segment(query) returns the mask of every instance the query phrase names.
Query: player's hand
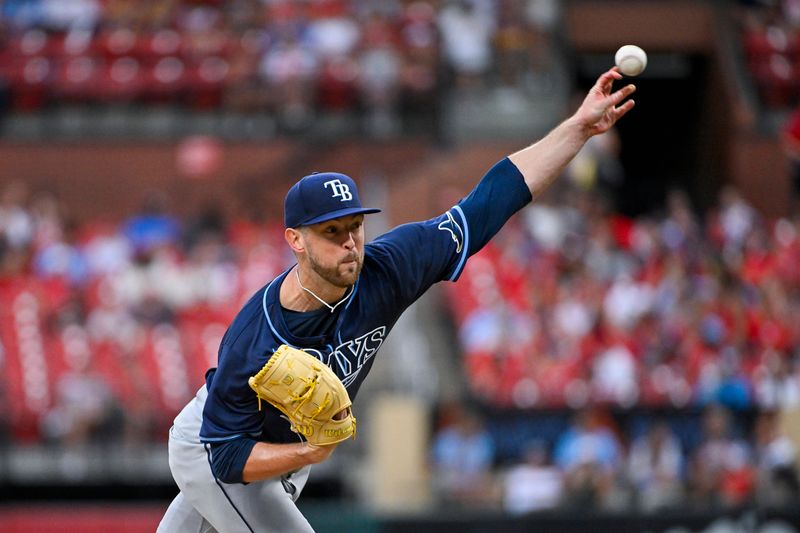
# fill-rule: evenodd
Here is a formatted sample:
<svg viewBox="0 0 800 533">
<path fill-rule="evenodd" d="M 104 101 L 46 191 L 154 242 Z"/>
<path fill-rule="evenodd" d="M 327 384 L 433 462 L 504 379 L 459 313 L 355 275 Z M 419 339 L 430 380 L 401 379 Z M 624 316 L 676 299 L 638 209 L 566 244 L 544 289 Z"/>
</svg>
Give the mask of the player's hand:
<svg viewBox="0 0 800 533">
<path fill-rule="evenodd" d="M 317 464 L 323 462 L 328 459 L 338 445 L 339 443 L 324 445 L 314 445 L 307 442 L 303 444 L 303 454 L 308 462 L 307 464 Z"/>
<path fill-rule="evenodd" d="M 612 93 L 612 87 L 615 80 L 620 80 L 623 76 L 615 66 L 600 76 L 595 84 L 590 90 L 574 116 L 589 136 L 606 132 L 623 116 L 634 107 L 635 103 L 631 98 L 621 103 L 637 89 L 634 85 L 630 84 Z"/>
</svg>

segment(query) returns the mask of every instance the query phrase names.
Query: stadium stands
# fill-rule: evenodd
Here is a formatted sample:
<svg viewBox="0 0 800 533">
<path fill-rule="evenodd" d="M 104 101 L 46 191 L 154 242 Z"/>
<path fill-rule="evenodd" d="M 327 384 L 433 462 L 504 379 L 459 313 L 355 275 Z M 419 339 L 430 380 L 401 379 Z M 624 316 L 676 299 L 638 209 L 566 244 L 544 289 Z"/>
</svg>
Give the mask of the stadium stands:
<svg viewBox="0 0 800 533">
<path fill-rule="evenodd" d="M 797 225 L 789 220 L 765 222 L 736 194 L 728 190 L 725 205 L 707 217 L 705 227 L 678 201 L 668 214 L 617 223 L 619 215 L 603 215 L 584 210 L 588 202 L 565 205 L 536 205 L 527 210 L 526 224 L 509 225 L 498 239 L 469 263 L 460 283 L 448 287 L 473 389 L 492 404 L 521 407 L 606 403 L 617 406 L 682 407 L 717 402 L 741 409 L 757 407 L 770 409 L 800 401 L 793 351 L 799 339 L 792 295 L 798 281 L 793 265 L 798 258 Z"/>
<path fill-rule="evenodd" d="M 742 10 L 740 20 L 741 39 L 746 65 L 751 74 L 760 99 L 763 105 L 772 110 L 785 110 L 797 104 L 800 90 L 800 19 L 792 2 L 787 1 L 764 3 L 758 7 L 749 6 Z"/>
<path fill-rule="evenodd" d="M 8 81 L 11 111 L 37 112 L 50 105 L 77 104 L 102 106 L 114 104 L 147 105 L 169 104 L 194 109 L 241 110 L 254 104 L 263 111 L 274 111 L 292 103 L 306 107 L 352 111 L 375 106 L 404 107 L 430 108 L 434 88 L 440 84 L 435 13 L 427 2 L 373 9 L 352 1 L 332 0 L 321 2 L 228 3 L 183 1 L 163 3 L 162 8 L 143 7 L 140 12 L 121 2 L 75 2 L 78 7 L 57 24 L 48 3 L 6 2 L 0 15 L 6 35 L 0 43 L 0 77 Z M 272 94 L 272 98 L 257 98 L 255 93 Z M 242 80 L 250 80 L 250 87 L 242 87 Z M 96 16 L 86 18 L 87 11 Z"/>
</svg>

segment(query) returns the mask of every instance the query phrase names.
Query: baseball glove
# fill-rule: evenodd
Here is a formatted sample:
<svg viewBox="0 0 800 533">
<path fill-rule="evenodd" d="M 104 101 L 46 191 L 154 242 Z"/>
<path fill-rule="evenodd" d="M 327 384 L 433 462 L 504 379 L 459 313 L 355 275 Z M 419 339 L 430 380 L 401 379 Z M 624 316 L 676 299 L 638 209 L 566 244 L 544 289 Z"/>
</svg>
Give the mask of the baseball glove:
<svg viewBox="0 0 800 533">
<path fill-rule="evenodd" d="M 351 411 L 352 404 L 346 389 L 331 369 L 316 358 L 304 351 L 282 344 L 257 374 L 249 378 L 248 383 L 258 396 L 260 409 L 262 399 L 267 401 L 286 415 L 291 424 L 291 429 L 304 437 L 310 443 L 316 445 L 327 445 L 336 443 L 355 436 L 356 428 L 356 420 Z"/>
</svg>

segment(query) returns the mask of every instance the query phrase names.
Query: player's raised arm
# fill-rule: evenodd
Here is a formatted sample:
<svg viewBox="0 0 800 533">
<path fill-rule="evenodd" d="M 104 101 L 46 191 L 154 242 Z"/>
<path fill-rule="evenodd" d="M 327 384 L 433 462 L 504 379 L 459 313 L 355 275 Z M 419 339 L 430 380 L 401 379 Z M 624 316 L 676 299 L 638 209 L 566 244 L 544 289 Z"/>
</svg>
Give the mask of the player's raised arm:
<svg viewBox="0 0 800 533">
<path fill-rule="evenodd" d="M 536 143 L 509 156 L 510 161 L 520 170 L 533 197 L 537 198 L 554 180 L 590 137 L 607 131 L 634 106 L 634 101 L 626 98 L 635 91 L 635 86 L 630 84 L 612 93 L 613 81 L 623 78 L 615 66 L 600 76 L 585 98 L 576 112 Z"/>
</svg>

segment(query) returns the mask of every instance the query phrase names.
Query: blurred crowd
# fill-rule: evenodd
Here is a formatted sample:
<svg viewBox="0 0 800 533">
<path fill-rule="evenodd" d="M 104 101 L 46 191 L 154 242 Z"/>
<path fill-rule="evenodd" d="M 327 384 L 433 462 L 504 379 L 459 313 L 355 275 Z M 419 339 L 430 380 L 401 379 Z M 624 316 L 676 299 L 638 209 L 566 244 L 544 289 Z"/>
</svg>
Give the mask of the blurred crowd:
<svg viewBox="0 0 800 533">
<path fill-rule="evenodd" d="M 550 66 L 562 5 L 555 0 L 76 0 L 6 0 L 0 7 L 0 106 L 20 111 L 40 110 L 63 104 L 170 105 L 201 111 L 225 109 L 237 113 L 273 113 L 286 131 L 308 128 L 320 114 L 353 113 L 362 117 L 366 131 L 380 135 L 405 127 L 404 121 L 428 119 L 426 127 L 434 125 L 443 93 L 452 87 L 499 86 L 524 87 Z M 744 59 L 762 103 L 771 109 L 786 109 L 796 104 L 800 77 L 800 9 L 796 0 L 739 0 L 736 16 Z"/>
<path fill-rule="evenodd" d="M 487 247 L 469 261 L 459 283 L 446 286 L 463 351 L 467 377 L 473 391 L 491 405 L 525 408 L 567 405 L 576 408 L 599 402 L 616 406 L 695 407 L 717 402 L 734 409 L 798 407 L 800 398 L 800 219 L 765 220 L 732 186 L 721 190 L 717 205 L 699 217 L 684 192 L 672 191 L 662 211 L 632 219 L 614 211 L 595 190 L 588 191 L 565 179 L 560 190 L 523 210 Z"/>
<path fill-rule="evenodd" d="M 0 81 L 4 79 L 10 107 L 17 110 L 35 110 L 62 104 L 173 104 L 196 110 L 222 109 L 244 113 L 272 112 L 287 130 L 309 127 L 316 114 L 350 112 L 361 114 L 371 134 L 392 133 L 408 118 L 435 120 L 442 89 L 453 85 L 522 84 L 545 63 L 550 33 L 557 21 L 559 6 L 555 0 L 240 0 L 225 2 L 214 0 L 6 0 L 0 10 Z"/>
<path fill-rule="evenodd" d="M 13 183 L 0 192 L 0 364 L 3 369 L 0 396 L 6 399 L 0 413 L 1 426 L 13 439 L 75 444 L 124 438 L 132 443 L 160 439 L 171 420 L 200 384 L 206 369 L 215 364 L 219 339 L 241 304 L 292 260 L 282 241 L 281 221 L 260 222 L 239 220 L 229 223 L 213 208 L 183 220 L 173 214 L 167 198 L 157 191 L 147 195 L 139 212 L 121 221 L 75 224 L 56 197 L 46 192 L 31 193 L 23 183 Z"/>
<path fill-rule="evenodd" d="M 737 13 L 745 62 L 751 74 L 760 100 L 768 109 L 785 110 L 798 104 L 798 94 L 800 94 L 800 3 L 795 0 L 739 0 L 745 8 Z"/>
<path fill-rule="evenodd" d="M 756 506 L 763 509 L 794 509 L 800 501 L 796 444 L 788 437 L 779 414 L 771 411 L 760 411 L 751 427 L 744 428 L 727 408 L 717 405 L 708 406 L 695 421 L 691 433 L 680 434 L 667 419 L 653 416 L 637 430 L 622 425 L 607 411 L 596 406 L 577 410 L 571 419 L 565 419 L 552 439 L 537 437 L 527 440 L 513 457 L 502 457 L 499 432 L 477 411 L 451 405 L 442 408 L 431 452 L 432 477 L 440 500 L 450 506 L 469 508 L 492 508 L 520 514 L 558 509 L 580 514 L 599 511 L 656 513 L 677 509 L 705 512 Z M 538 421 L 531 419 L 526 424 L 536 426 Z"/>
</svg>

